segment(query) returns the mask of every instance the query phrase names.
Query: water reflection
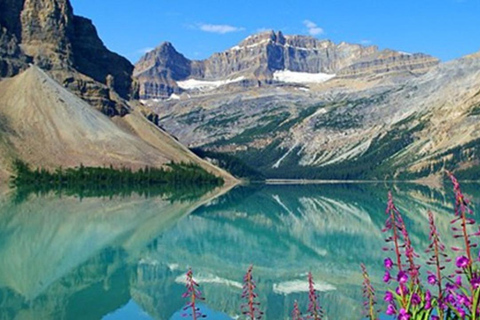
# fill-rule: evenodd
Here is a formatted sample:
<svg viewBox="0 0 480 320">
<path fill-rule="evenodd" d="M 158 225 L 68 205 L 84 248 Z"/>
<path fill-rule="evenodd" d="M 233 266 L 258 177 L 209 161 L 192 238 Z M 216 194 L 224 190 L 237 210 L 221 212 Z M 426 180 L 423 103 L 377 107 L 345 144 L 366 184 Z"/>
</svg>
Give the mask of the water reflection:
<svg viewBox="0 0 480 320">
<path fill-rule="evenodd" d="M 6 199 L 0 200 L 0 319 L 180 319 L 180 311 L 184 303 L 180 295 L 184 292 L 183 276 L 188 267 L 192 266 L 207 299 L 203 308 L 210 319 L 223 319 L 239 315 L 242 276 L 249 265 L 253 263 L 261 303 L 268 319 L 287 319 L 295 299 L 305 310 L 307 305 L 305 272 L 311 271 L 317 281 L 321 301 L 330 319 L 361 319 L 361 276 L 359 264 L 364 261 L 378 287 L 383 272 L 383 235 L 380 231 L 384 222 L 386 189 L 393 188 L 398 206 L 405 214 L 414 245 L 422 249 L 428 246 L 428 208 L 436 213 L 440 231 L 447 235 L 451 210 L 452 197 L 447 193 L 410 185 L 356 185 L 278 186 L 239 187 L 211 201 L 214 192 L 195 201 L 172 202 L 162 197 L 146 198 L 137 196 L 87 199 L 30 196 L 29 200 L 16 204 Z M 475 197 L 476 187 L 464 186 L 465 191 Z M 443 237 L 448 244 L 452 243 L 450 237 Z"/>
</svg>

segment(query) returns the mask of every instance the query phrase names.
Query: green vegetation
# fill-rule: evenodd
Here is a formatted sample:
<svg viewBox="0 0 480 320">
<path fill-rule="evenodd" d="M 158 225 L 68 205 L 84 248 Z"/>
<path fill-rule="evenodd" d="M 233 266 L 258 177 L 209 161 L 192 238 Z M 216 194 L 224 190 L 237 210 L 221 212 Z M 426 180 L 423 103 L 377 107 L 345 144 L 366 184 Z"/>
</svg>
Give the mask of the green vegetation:
<svg viewBox="0 0 480 320">
<path fill-rule="evenodd" d="M 260 172 L 247 165 L 241 160 L 237 157 L 231 154 L 204 150 L 200 148 L 193 148 L 190 150 L 197 155 L 202 158 L 207 158 L 214 159 L 216 163 L 215 164 L 224 169 L 235 176 L 240 178 L 244 178 L 248 179 L 252 181 L 261 181 L 265 179 L 264 175 Z"/>
<path fill-rule="evenodd" d="M 480 115 L 480 103 L 476 103 L 478 104 L 473 105 L 471 109 L 470 108 L 469 116 L 476 116 Z"/>
<path fill-rule="evenodd" d="M 87 167 L 83 166 L 65 169 L 59 168 L 52 172 L 43 168 L 31 169 L 29 165 L 17 159 L 14 163 L 15 175 L 11 177 L 11 185 L 16 188 L 17 195 L 20 199 L 31 193 L 38 193 L 43 194 L 51 192 L 70 195 L 77 195 L 81 197 L 93 197 L 118 195 L 127 196 L 135 193 L 146 196 L 164 195 L 172 201 L 181 200 L 189 200 L 191 196 L 196 197 L 215 187 L 223 184 L 223 180 L 207 172 L 196 164 L 177 163 L 170 163 L 167 168 L 154 168 L 146 167 L 137 171 L 127 168 L 115 169 L 111 167 Z"/>
<path fill-rule="evenodd" d="M 366 151 L 361 156 L 334 164 L 321 167 L 312 167 L 298 165 L 301 158 L 301 147 L 294 148 L 283 160 L 278 168 L 272 168 L 272 164 L 285 155 L 288 150 L 280 147 L 280 141 L 275 141 L 262 150 L 252 150 L 237 152 L 235 155 L 245 162 L 247 165 L 254 166 L 263 172 L 267 177 L 293 179 L 338 179 L 342 180 L 361 179 L 383 179 L 384 177 L 392 174 L 395 165 L 391 162 L 391 158 L 413 142 L 415 138 L 414 133 L 422 129 L 422 124 L 419 124 L 412 128 L 408 129 L 403 125 L 398 126 L 390 131 L 385 135 L 374 140 Z"/>
</svg>

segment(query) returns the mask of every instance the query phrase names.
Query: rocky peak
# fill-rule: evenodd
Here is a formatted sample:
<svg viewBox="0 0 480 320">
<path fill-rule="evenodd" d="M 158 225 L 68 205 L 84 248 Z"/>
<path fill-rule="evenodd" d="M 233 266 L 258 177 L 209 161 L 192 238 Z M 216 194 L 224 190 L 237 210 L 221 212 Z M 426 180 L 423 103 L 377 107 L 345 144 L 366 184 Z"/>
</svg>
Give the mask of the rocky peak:
<svg viewBox="0 0 480 320">
<path fill-rule="evenodd" d="M 100 39 L 91 20 L 79 16 L 75 16 L 69 0 L 0 0 L 0 77 L 12 76 L 26 68 L 30 62 L 47 71 L 59 82 L 63 84 L 75 93 L 109 115 L 126 114 L 128 108 L 123 100 L 137 97 L 136 85 L 132 80 L 133 67 L 128 60 L 108 50 Z"/>
<path fill-rule="evenodd" d="M 71 67 L 72 63 L 72 54 L 71 41 L 74 32 L 73 25 L 73 10 L 68 0 L 25 0 L 23 11 L 21 13 L 21 20 L 22 30 L 21 37 L 22 47 L 26 54 L 33 57 L 36 65 L 46 70 L 55 69 L 65 69 Z"/>
<path fill-rule="evenodd" d="M 365 78 L 381 76 L 409 76 L 426 73 L 431 67 L 439 63 L 438 59 L 422 54 L 409 54 L 391 50 L 380 51 L 377 46 L 366 46 L 342 42 L 337 44 L 329 40 L 320 40 L 313 37 L 300 35 L 290 35 L 284 36 L 281 31 L 276 32 L 272 30 L 249 36 L 238 44 L 223 52 L 216 53 L 206 60 L 196 61 L 190 61 L 176 51 L 170 43 L 165 43 L 153 51 L 145 55 L 136 66 L 135 73 L 140 84 L 140 94 L 143 99 L 167 97 L 171 94 L 181 92 L 178 82 L 190 79 L 206 81 L 223 81 L 227 83 L 236 83 L 242 86 L 251 86 L 275 84 L 275 72 L 287 70 L 300 73 L 327 74 L 343 78 Z"/>
<path fill-rule="evenodd" d="M 252 46 L 256 46 L 264 44 L 270 44 L 274 43 L 284 45 L 286 40 L 286 39 L 281 31 L 276 32 L 272 30 L 267 31 L 255 34 L 248 37 L 242 41 L 236 46 L 231 49 L 244 48 L 248 48 Z"/>
<path fill-rule="evenodd" d="M 134 75 L 138 76 L 143 73 L 147 73 L 151 75 L 165 71 L 173 80 L 180 80 L 184 79 L 190 75 L 190 66 L 191 62 L 176 50 L 170 42 L 163 42 L 162 44 L 153 50 L 145 54 L 138 62 L 135 69 Z"/>
</svg>

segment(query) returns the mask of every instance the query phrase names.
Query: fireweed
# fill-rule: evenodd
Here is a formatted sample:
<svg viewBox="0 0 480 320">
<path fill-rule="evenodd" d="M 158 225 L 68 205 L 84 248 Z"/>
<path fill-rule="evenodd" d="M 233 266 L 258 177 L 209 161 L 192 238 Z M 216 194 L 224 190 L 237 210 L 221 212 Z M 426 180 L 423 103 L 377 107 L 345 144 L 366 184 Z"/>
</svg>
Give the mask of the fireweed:
<svg viewBox="0 0 480 320">
<path fill-rule="evenodd" d="M 432 293 L 421 284 L 420 277 L 420 265 L 415 262 L 418 257 L 413 248 L 407 229 L 400 211 L 396 207 L 391 193 L 389 193 L 386 212 L 387 218 L 383 232 L 391 232 L 392 235 L 386 238 L 386 243 L 393 243 L 393 248 L 386 247 L 385 250 L 394 252 L 394 261 L 389 256 L 384 260 L 385 274 L 382 280 L 387 283 L 395 283 L 395 289 L 386 291 L 384 298 L 388 305 L 386 311 L 387 314 L 396 316 L 399 320 L 422 319 L 429 319 L 438 301 L 432 297 Z M 433 247 L 438 249 L 433 253 L 438 255 L 441 245 L 434 224 L 432 215 L 431 224 L 435 231 L 433 238 L 431 237 Z M 429 275 L 429 279 L 433 282 L 433 278 Z M 431 317 L 435 319 L 436 315 Z"/>
<path fill-rule="evenodd" d="M 452 182 L 455 196 L 455 218 L 451 221 L 454 238 L 458 238 L 462 239 L 463 247 L 454 247 L 451 249 L 459 254 L 455 259 L 455 273 L 449 276 L 446 286 L 446 292 L 445 303 L 449 313 L 451 313 L 462 319 L 470 319 L 474 320 L 479 319 L 480 269 L 478 263 L 478 257 L 474 257 L 472 251 L 478 246 L 471 239 L 480 235 L 480 231 L 471 232 L 475 221 L 471 216 L 473 212 L 470 207 L 470 202 L 462 193 L 459 183 L 453 174 L 447 172 Z"/>
<path fill-rule="evenodd" d="M 309 295 L 309 300 L 308 313 L 306 317 L 306 319 L 318 320 L 321 320 L 323 315 L 323 311 L 320 305 L 318 295 L 316 291 L 314 281 L 311 272 L 308 273 Z"/>
<path fill-rule="evenodd" d="M 383 278 L 384 282 L 394 284 L 395 288 L 386 291 L 384 299 L 387 303 L 386 314 L 391 315 L 400 320 L 430 319 L 434 320 L 445 319 L 460 319 L 475 320 L 479 319 L 480 269 L 476 262 L 480 259 L 475 259 L 472 252 L 478 245 L 472 242 L 472 238 L 480 235 L 480 231 L 471 232 L 472 227 L 475 223 L 474 219 L 470 217 L 473 213 L 470 207 L 470 201 L 464 197 L 458 181 L 451 173 L 446 172 L 452 182 L 455 196 L 455 218 L 451 221 L 454 238 L 462 239 L 463 247 L 455 247 L 451 249 L 459 254 L 455 259 L 455 273 L 451 275 L 444 275 L 445 264 L 452 261 L 445 253 L 445 246 L 440 239 L 432 211 L 428 213 L 430 227 L 429 236 L 430 243 L 426 251 L 430 256 L 426 263 L 432 267 L 434 271 L 427 271 L 427 286 L 424 286 L 420 280 L 420 266 L 415 262 L 418 257 L 413 248 L 408 232 L 400 212 L 395 205 L 391 193 L 388 194 L 387 219 L 383 231 L 391 233 L 385 240 L 392 245 L 383 250 L 393 252 L 392 257 L 388 257 L 384 260 L 385 274 Z M 428 286 L 432 286 L 435 292 L 431 292 Z"/>
<path fill-rule="evenodd" d="M 299 309 L 298 303 L 295 299 L 294 304 L 294 305 L 292 313 L 292 320 L 303 320 L 302 314 L 301 313 Z"/>
<path fill-rule="evenodd" d="M 263 312 L 259 309 L 260 304 L 257 300 L 257 294 L 255 293 L 256 285 L 252 276 L 253 268 L 252 264 L 247 271 L 244 277 L 243 282 L 244 282 L 242 295 L 241 297 L 246 300 L 246 303 L 242 304 L 241 307 L 242 314 L 246 315 L 248 320 L 254 320 L 262 318 Z"/>
<path fill-rule="evenodd" d="M 376 308 L 377 301 L 376 299 L 374 287 L 372 286 L 369 275 L 366 268 L 364 264 L 361 264 L 362 275 L 364 279 L 363 282 L 363 295 L 365 299 L 364 304 L 365 309 L 365 313 L 370 320 L 377 320 L 378 318 L 377 313 L 378 315 L 378 311 Z"/>
<path fill-rule="evenodd" d="M 385 272 L 383 282 L 393 285 L 395 289 L 389 289 L 385 292 L 384 299 L 387 304 L 385 313 L 399 320 L 452 320 L 456 319 L 473 320 L 480 320 L 480 254 L 474 255 L 473 251 L 477 246 L 471 239 L 480 235 L 480 230 L 472 232 L 475 222 L 469 200 L 462 193 L 459 183 L 452 173 L 446 172 L 452 182 L 455 196 L 455 218 L 451 221 L 453 237 L 462 240 L 462 247 L 451 247 L 459 255 L 454 259 L 455 273 L 444 275 L 445 264 L 452 262 L 447 256 L 436 225 L 433 213 L 428 211 L 430 244 L 425 252 L 431 255 L 426 262 L 434 271 L 427 270 L 425 282 L 421 282 L 420 266 L 417 262 L 418 256 L 415 252 L 402 215 L 395 205 L 393 195 L 389 192 L 386 212 L 387 218 L 382 232 L 389 233 L 385 240 L 390 245 L 382 249 L 392 254 L 384 259 Z M 249 320 L 261 319 L 263 314 L 255 292 L 256 285 L 252 277 L 253 266 L 250 266 L 243 279 L 244 283 L 242 297 L 247 302 L 241 305 L 242 314 Z M 312 274 L 308 272 L 308 291 L 309 304 L 306 316 L 302 317 L 297 301 L 293 305 L 292 320 L 302 320 L 306 319 L 321 320 L 323 313 L 314 284 Z M 196 306 L 196 301 L 204 300 L 193 277 L 191 269 L 187 273 L 187 290 L 182 297 L 190 299 L 184 308 L 184 317 L 189 316 L 195 320 L 204 316 Z M 364 305 L 369 320 L 377 320 L 376 299 L 375 292 L 366 268 L 362 263 Z"/>
<path fill-rule="evenodd" d="M 205 318 L 206 316 L 202 314 L 196 306 L 196 302 L 204 300 L 201 293 L 198 288 L 199 286 L 197 282 L 193 279 L 193 273 L 191 269 L 189 269 L 186 275 L 186 292 L 181 296 L 184 298 L 188 298 L 189 300 L 183 309 L 184 312 L 181 317 L 189 317 L 194 320 L 201 318 Z"/>
</svg>

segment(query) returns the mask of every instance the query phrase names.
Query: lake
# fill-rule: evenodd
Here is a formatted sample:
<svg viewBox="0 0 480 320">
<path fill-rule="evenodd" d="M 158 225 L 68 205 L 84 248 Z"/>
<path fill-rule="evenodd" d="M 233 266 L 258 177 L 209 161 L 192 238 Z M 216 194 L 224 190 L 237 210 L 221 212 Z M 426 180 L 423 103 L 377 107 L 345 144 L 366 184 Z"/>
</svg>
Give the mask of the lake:
<svg viewBox="0 0 480 320">
<path fill-rule="evenodd" d="M 421 252 L 428 246 L 428 228 L 427 209 L 435 213 L 439 229 L 447 246 L 454 245 L 448 224 L 452 217 L 453 197 L 449 184 L 445 191 L 409 184 L 368 184 L 274 185 L 239 186 L 219 196 L 211 191 L 203 195 L 174 200 L 161 196 L 149 196 L 132 194 L 82 198 L 72 195 L 30 195 L 20 199 L 12 195 L 0 197 L 0 319 L 182 319 L 185 272 L 191 267 L 206 299 L 200 307 L 209 319 L 229 319 L 240 315 L 242 278 L 251 263 L 259 297 L 266 319 L 289 319 L 294 301 L 298 300 L 301 309 L 306 310 L 308 302 L 306 273 L 312 272 L 319 291 L 320 301 L 329 319 L 362 319 L 361 262 L 366 264 L 382 301 L 383 250 L 385 236 L 381 231 L 384 224 L 387 192 L 391 189 L 411 235 L 412 241 L 423 262 L 426 255 Z M 480 198 L 479 186 L 465 184 L 464 190 L 478 206 Z"/>
</svg>

